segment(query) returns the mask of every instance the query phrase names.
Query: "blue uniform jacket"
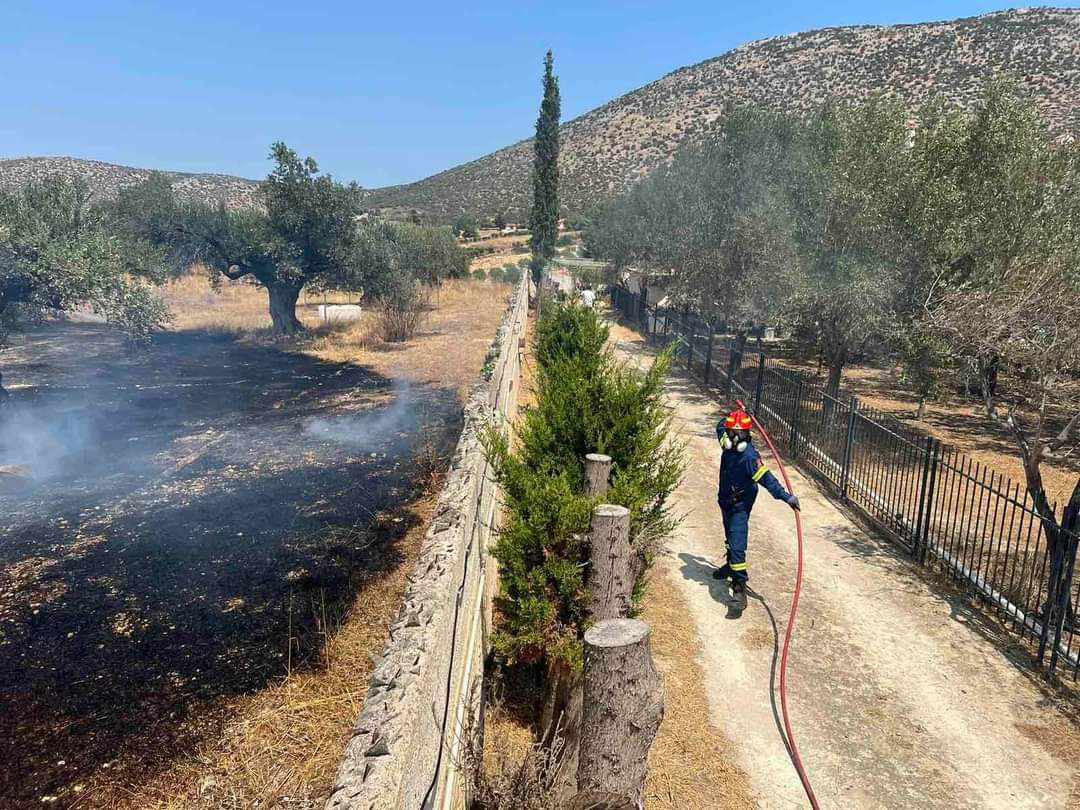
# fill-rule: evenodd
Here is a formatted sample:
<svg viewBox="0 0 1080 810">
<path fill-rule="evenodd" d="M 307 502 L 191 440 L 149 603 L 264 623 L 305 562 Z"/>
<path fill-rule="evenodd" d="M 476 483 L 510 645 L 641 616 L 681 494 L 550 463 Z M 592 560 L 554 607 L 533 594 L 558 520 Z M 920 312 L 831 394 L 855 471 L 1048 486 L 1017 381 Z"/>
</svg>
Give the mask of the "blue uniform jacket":
<svg viewBox="0 0 1080 810">
<path fill-rule="evenodd" d="M 721 508 L 728 509 L 739 506 L 749 511 L 752 507 L 757 496 L 757 484 L 764 486 L 775 499 L 787 502 L 790 496 L 785 488 L 767 468 L 755 446 L 749 441 L 747 448 L 741 453 L 734 450 L 725 450 L 721 452 L 719 486 L 717 500 Z M 717 429 L 718 435 L 722 435 L 724 430 L 722 422 Z"/>
</svg>

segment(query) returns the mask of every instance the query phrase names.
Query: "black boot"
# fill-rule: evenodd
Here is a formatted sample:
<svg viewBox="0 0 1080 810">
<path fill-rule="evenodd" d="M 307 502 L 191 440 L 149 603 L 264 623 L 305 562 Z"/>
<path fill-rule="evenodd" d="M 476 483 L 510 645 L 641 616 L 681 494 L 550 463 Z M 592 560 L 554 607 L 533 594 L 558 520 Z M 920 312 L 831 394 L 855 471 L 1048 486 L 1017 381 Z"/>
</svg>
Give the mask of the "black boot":
<svg viewBox="0 0 1080 810">
<path fill-rule="evenodd" d="M 712 577 L 717 580 L 721 580 L 730 579 L 732 575 L 732 572 L 729 564 L 725 563 L 724 565 L 716 569 L 712 573 Z"/>
<path fill-rule="evenodd" d="M 744 582 L 737 581 L 732 584 L 731 592 L 735 605 L 739 610 L 744 610 L 747 605 L 746 586 Z"/>
</svg>

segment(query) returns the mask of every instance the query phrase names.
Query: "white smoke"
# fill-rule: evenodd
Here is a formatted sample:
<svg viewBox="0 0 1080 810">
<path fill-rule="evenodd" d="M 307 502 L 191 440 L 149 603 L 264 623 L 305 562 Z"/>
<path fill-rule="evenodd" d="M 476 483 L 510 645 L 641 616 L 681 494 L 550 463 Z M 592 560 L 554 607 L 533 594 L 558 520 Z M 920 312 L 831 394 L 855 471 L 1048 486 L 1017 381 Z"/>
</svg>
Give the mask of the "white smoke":
<svg viewBox="0 0 1080 810">
<path fill-rule="evenodd" d="M 393 402 L 387 407 L 372 408 L 363 412 L 342 414 L 330 417 L 319 417 L 308 420 L 303 429 L 306 435 L 348 446 L 357 451 L 368 451 L 383 444 L 397 435 L 415 429 L 418 420 L 415 405 L 415 397 L 408 382 L 395 381 L 393 389 Z"/>
<path fill-rule="evenodd" d="M 70 472 L 73 466 L 80 466 L 87 453 L 98 444 L 98 435 L 94 425 L 78 410 L 38 415 L 29 408 L 9 405 L 0 411 L 0 467 L 20 467 L 34 480 L 45 481 Z"/>
</svg>

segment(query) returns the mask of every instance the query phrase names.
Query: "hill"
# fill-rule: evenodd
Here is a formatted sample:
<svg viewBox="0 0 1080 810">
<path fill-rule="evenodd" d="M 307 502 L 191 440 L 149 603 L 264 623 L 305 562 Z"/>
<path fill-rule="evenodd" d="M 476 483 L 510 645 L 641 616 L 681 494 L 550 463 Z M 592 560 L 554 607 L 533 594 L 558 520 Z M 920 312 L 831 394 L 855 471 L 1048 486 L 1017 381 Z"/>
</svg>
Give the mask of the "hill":
<svg viewBox="0 0 1080 810">
<path fill-rule="evenodd" d="M 772 38 L 744 45 L 713 59 L 681 69 L 564 124 L 561 165 L 564 203 L 571 212 L 584 210 L 593 200 L 618 192 L 668 158 L 685 141 L 711 131 L 727 106 L 748 103 L 804 112 L 829 97 L 855 101 L 880 92 L 896 95 L 913 107 L 939 94 L 955 106 L 969 107 L 992 76 L 1010 74 L 1032 95 L 1054 132 L 1078 128 L 1080 95 L 1080 11 L 1039 8 L 1003 12 L 952 21 L 908 25 L 832 28 Z M 373 190 L 368 197 L 372 207 L 416 208 L 436 217 L 449 218 L 464 210 L 484 215 L 506 212 L 514 219 L 522 218 L 530 200 L 531 139 L 411 184 Z"/>
<path fill-rule="evenodd" d="M 27 157 L 0 161 L 0 188 L 16 188 L 32 181 L 55 175 L 71 178 L 80 177 L 87 181 L 95 198 L 104 199 L 114 197 L 120 189 L 145 180 L 150 174 L 150 170 L 117 165 L 103 162 L 66 157 Z M 179 193 L 183 198 L 212 202 L 224 202 L 229 208 L 243 207 L 254 203 L 258 182 L 228 175 L 167 172 Z"/>
</svg>

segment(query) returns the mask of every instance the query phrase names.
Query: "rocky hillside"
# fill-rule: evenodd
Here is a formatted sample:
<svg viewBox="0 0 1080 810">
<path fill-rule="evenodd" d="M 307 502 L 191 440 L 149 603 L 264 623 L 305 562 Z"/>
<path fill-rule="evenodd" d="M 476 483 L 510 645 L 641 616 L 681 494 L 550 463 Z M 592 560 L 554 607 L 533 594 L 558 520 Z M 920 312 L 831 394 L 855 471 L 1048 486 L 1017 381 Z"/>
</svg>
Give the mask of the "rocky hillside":
<svg viewBox="0 0 1080 810">
<path fill-rule="evenodd" d="M 563 201 L 571 211 L 583 209 L 591 200 L 617 192 L 668 158 L 682 142 L 713 129 L 727 104 L 754 103 L 795 111 L 808 110 L 830 96 L 852 100 L 880 92 L 894 94 L 914 106 L 939 93 L 959 107 L 972 104 L 989 78 L 1008 73 L 1028 89 L 1054 130 L 1076 129 L 1080 123 L 1080 10 L 1031 9 L 1004 12 L 947 22 L 882 27 L 870 26 L 826 29 L 753 42 L 711 60 L 679 70 L 563 125 L 562 157 Z M 489 216 L 501 210 L 518 219 L 526 209 L 530 191 L 531 141 L 526 141 L 412 184 L 371 191 L 372 206 L 416 208 L 438 217 L 448 217 L 465 210 Z"/>
<path fill-rule="evenodd" d="M 127 167 L 96 161 L 64 157 L 31 157 L 0 161 L 0 188 L 13 188 L 49 176 L 58 175 L 71 178 L 80 177 L 86 180 L 95 197 L 102 199 L 113 197 L 121 188 L 146 180 L 151 170 Z M 258 185 L 256 181 L 226 175 L 168 172 L 180 196 L 194 200 L 223 202 L 229 207 L 243 207 L 253 203 Z"/>
</svg>

